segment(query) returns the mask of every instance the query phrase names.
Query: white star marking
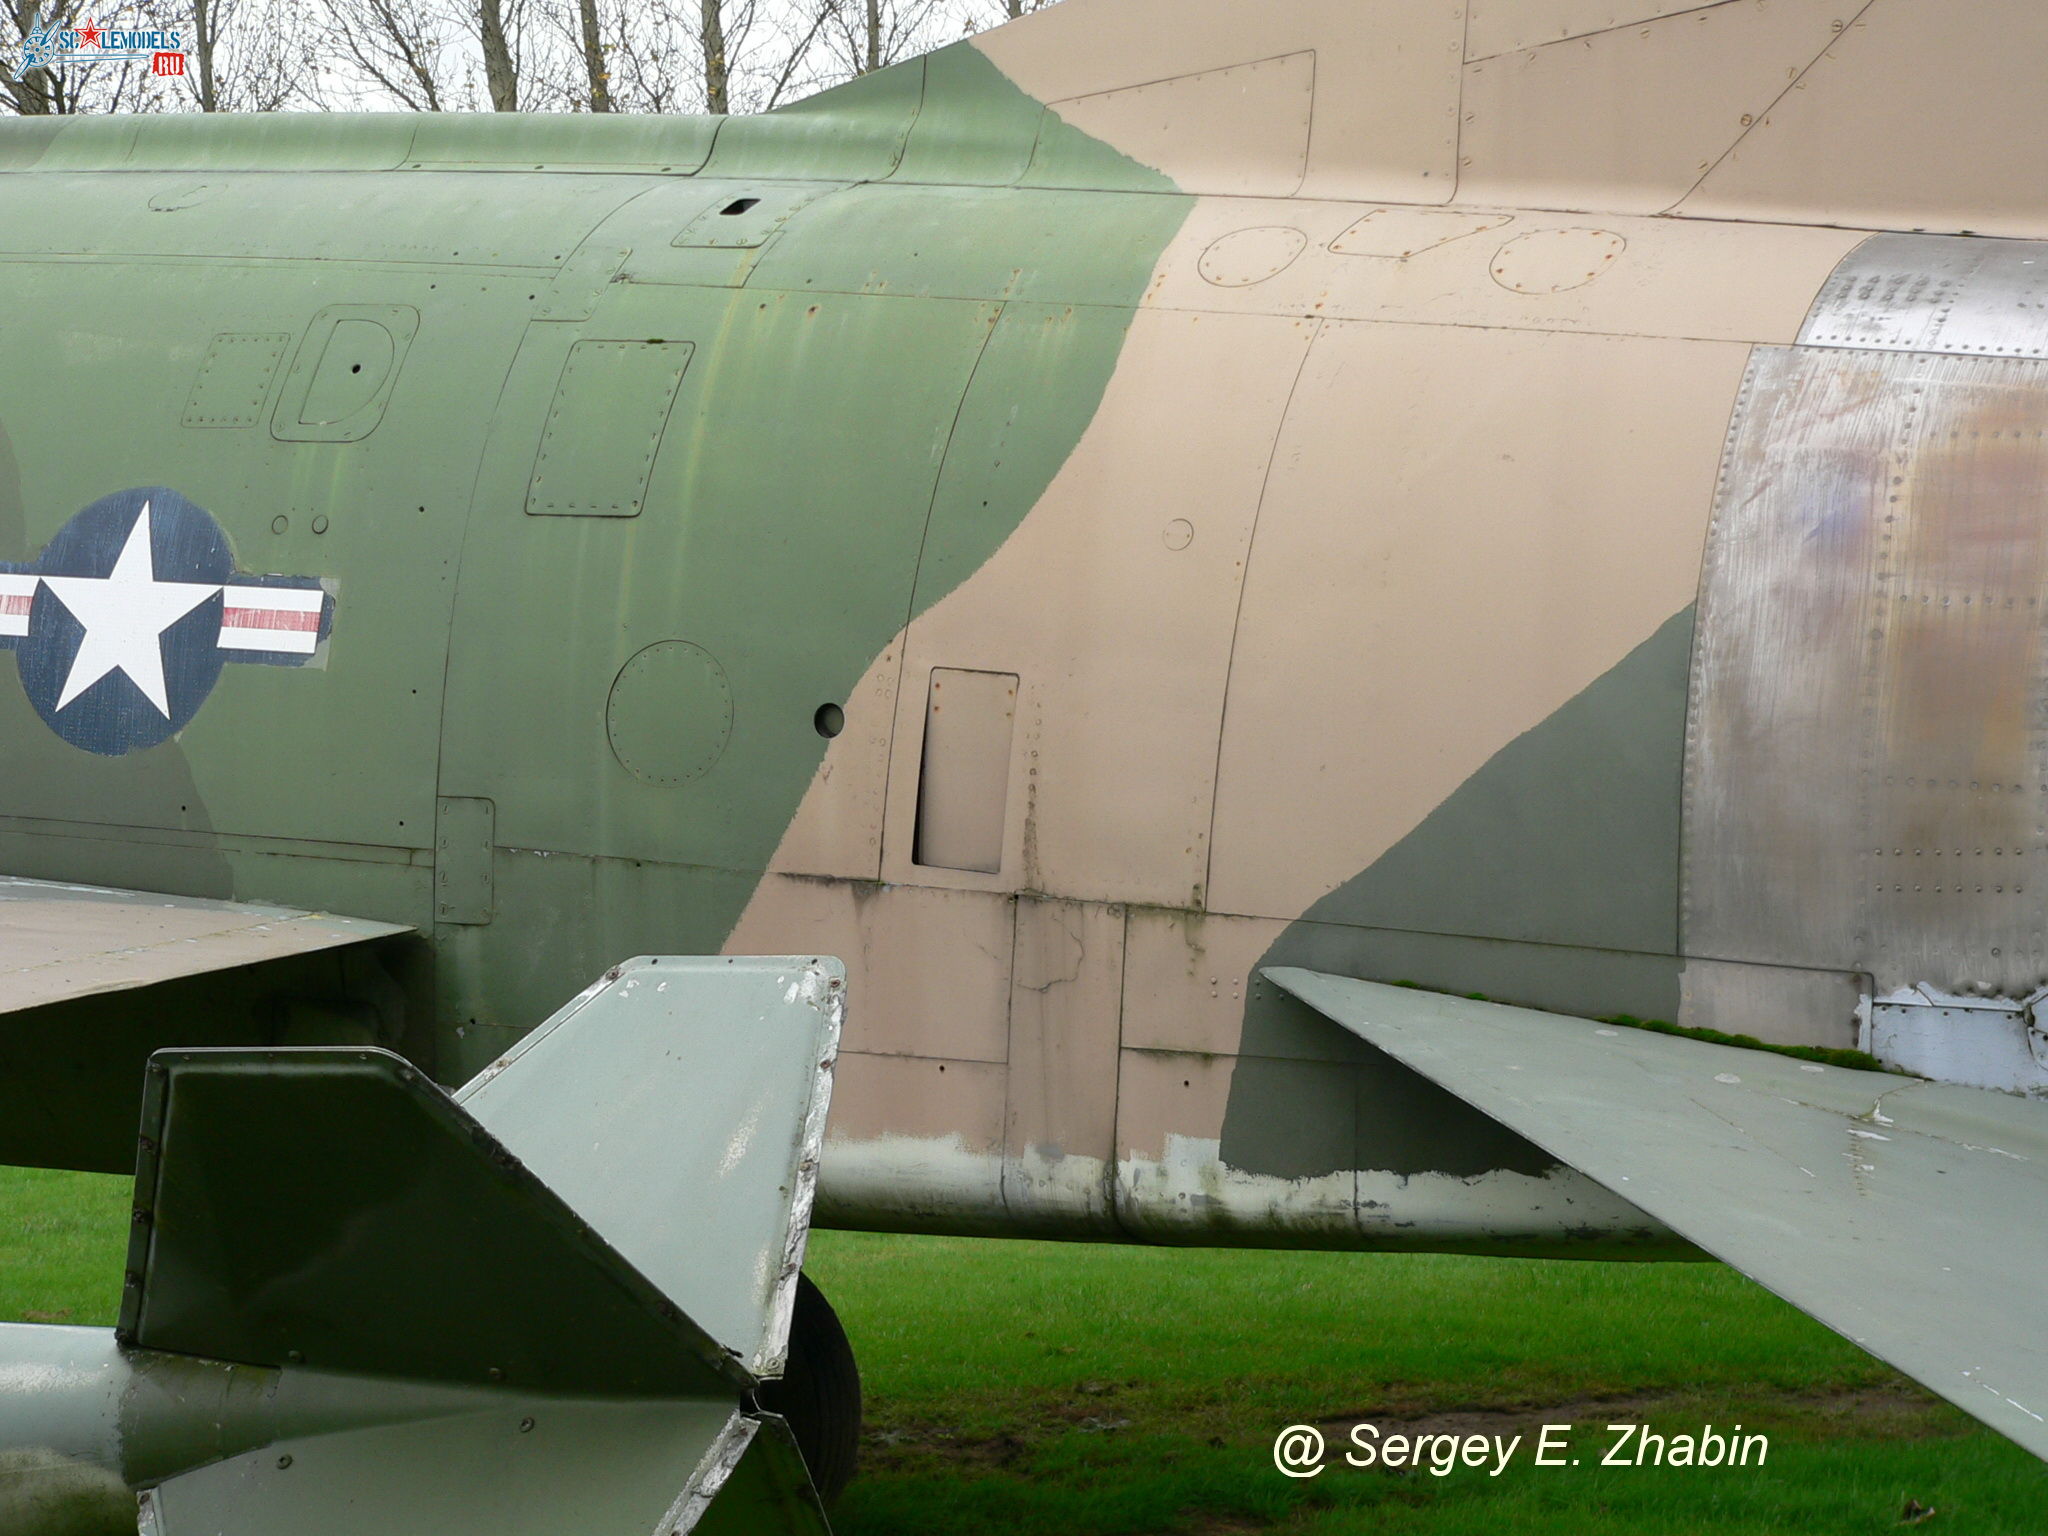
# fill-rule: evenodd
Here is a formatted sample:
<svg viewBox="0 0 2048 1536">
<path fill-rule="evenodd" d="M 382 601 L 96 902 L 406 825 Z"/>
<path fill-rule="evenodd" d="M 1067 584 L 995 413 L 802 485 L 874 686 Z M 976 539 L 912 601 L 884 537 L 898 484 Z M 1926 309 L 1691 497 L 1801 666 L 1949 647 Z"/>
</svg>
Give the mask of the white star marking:
<svg viewBox="0 0 2048 1536">
<path fill-rule="evenodd" d="M 55 709 L 62 710 L 109 673 L 121 671 L 166 720 L 170 718 L 161 647 L 162 632 L 222 589 L 221 584 L 156 581 L 154 574 L 149 503 L 145 503 L 110 574 L 103 578 L 42 576 L 42 582 L 86 629 Z"/>
</svg>

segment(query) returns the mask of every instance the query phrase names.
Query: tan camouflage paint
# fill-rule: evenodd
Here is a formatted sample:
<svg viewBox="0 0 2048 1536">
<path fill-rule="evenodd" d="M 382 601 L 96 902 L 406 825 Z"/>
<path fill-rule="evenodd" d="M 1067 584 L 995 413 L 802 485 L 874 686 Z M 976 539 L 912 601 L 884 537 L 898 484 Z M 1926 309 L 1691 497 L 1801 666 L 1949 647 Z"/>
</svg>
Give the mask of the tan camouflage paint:
<svg viewBox="0 0 2048 1536">
<path fill-rule="evenodd" d="M 856 998 L 822 1197 L 827 1217 L 873 1224 L 1270 1241 L 1512 1243 L 1640 1226 L 1630 1209 L 1567 1175 L 1338 1167 L 1295 1178 L 1230 1168 L 1221 1147 L 1263 956 L 1520 742 L 1683 617 L 1693 597 L 1718 460 L 1749 347 L 1790 342 L 1823 282 L 1868 226 L 2042 234 L 2040 105 L 2027 70 L 2048 20 L 2019 0 L 1974 7 L 1967 26 L 1934 0 L 1473 0 L 1068 0 L 930 61 L 933 75 L 978 56 L 1018 87 L 981 175 L 916 175 L 960 119 L 922 118 L 906 74 L 877 76 L 849 133 L 820 112 L 811 174 L 903 196 L 1100 185 L 1049 121 L 1027 152 L 1040 104 L 1194 196 L 1192 209 L 1154 267 L 1099 408 L 1035 509 L 984 566 L 880 648 L 844 701 L 849 730 L 831 744 L 727 948 L 843 954 Z M 930 673 L 943 667 L 1019 678 L 994 873 L 919 864 L 914 836 Z M 506 900 L 659 904 L 670 878 L 568 832 L 499 829 Z M 1331 1032 L 1258 1044 L 1282 1113 L 1309 1124 L 1363 1115 L 1342 1072 L 1353 1049 Z M 608 226 L 642 249 L 637 279 L 606 298 L 625 318 L 711 269 L 669 238 L 700 193 L 670 185 Z M 733 125 L 644 147 L 647 171 L 789 176 L 788 138 Z M 107 123 L 68 132 L 50 165 L 186 168 L 176 131 Z M 465 125 L 400 125 L 350 147 L 365 169 L 476 164 Z M 1000 324 L 1080 325 L 1087 298 L 1031 293 Z M 535 127 L 558 145 L 533 157 L 581 167 L 583 125 Z M 442 773 L 441 794 L 483 800 L 490 760 Z M 977 268 L 943 295 L 972 303 L 1015 294 Z M 417 902 L 426 862 L 376 872 Z M 855 240 L 841 293 L 867 295 Z M 894 269 L 904 294 L 934 275 L 906 260 Z M 1938 116 L 1953 126 L 1939 144 L 1914 128 Z M 1170 196 L 1165 179 L 1121 195 Z M 307 829 L 250 822 L 248 836 Z"/>
<path fill-rule="evenodd" d="M 835 743 L 730 944 L 737 952 L 805 938 L 854 966 L 850 1052 L 825 1185 L 828 1210 L 859 1220 L 1102 1231 L 1105 1183 L 1126 1232 L 1197 1236 L 1190 1190 L 1279 1241 L 1461 1241 L 1637 1225 L 1627 1207 L 1568 1173 L 1429 1179 L 1353 1170 L 1293 1182 L 1230 1170 L 1217 1150 L 1251 971 L 1285 925 L 1400 840 L 1495 753 L 1595 681 L 1693 599 L 1716 469 L 1750 343 L 1787 343 L 1856 231 L 1646 218 L 1682 197 L 1796 72 L 1837 37 L 1832 10 L 1807 4 L 1713 6 L 1583 48 L 1500 57 L 1520 38 L 1606 29 L 1584 4 L 1475 10 L 1469 46 L 1457 7 L 1159 5 L 1070 3 L 976 42 L 1013 80 L 1076 124 L 1204 195 L 1157 268 L 1098 415 L 1034 512 L 993 559 L 876 659 L 856 697 L 894 710 L 893 750 L 876 733 Z M 926 676 L 937 665 L 1017 674 L 1021 680 L 1001 872 L 984 874 L 917 866 L 912 856 Z M 1667 89 L 1666 75 L 1688 92 L 1673 129 L 1600 159 L 1601 127 Z M 1070 956 L 1045 993 L 1038 935 L 1055 908 Z M 870 863 L 882 884 L 857 896 L 804 877 Z M 1586 180 L 1600 217 L 1530 211 Z M 1451 200 L 1453 107 L 1465 102 L 1465 189 Z M 961 928 L 942 958 L 922 938 L 936 901 Z M 1580 179 L 1538 184 L 1535 162 Z"/>
</svg>

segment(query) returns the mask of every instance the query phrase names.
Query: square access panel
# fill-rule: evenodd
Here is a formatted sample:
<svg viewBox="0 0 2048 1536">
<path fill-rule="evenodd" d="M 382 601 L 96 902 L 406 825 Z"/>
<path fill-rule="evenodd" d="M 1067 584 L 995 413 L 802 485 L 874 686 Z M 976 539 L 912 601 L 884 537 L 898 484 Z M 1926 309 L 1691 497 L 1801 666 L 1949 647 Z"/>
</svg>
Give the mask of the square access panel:
<svg viewBox="0 0 2048 1536">
<path fill-rule="evenodd" d="M 529 485 L 526 511 L 533 515 L 635 517 L 641 512 L 651 471 L 679 386 L 695 349 L 689 342 L 585 340 L 575 342 L 566 360 L 546 422 Z"/>
</svg>

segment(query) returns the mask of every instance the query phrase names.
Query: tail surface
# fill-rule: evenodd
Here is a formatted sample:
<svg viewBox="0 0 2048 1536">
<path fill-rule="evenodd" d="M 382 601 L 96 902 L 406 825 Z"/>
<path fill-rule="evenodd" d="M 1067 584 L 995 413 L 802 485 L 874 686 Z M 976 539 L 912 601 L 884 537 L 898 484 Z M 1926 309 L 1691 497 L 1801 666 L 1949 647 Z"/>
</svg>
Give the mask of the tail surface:
<svg viewBox="0 0 2048 1536">
<path fill-rule="evenodd" d="M 110 1425 L 101 1442 L 42 1448 L 71 1466 L 102 1466 L 141 1492 L 142 1530 L 152 1536 L 384 1536 L 487 1532 L 494 1536 L 826 1531 L 824 1515 L 787 1425 L 751 1406 L 754 1388 L 783 1369 L 843 1003 L 843 974 L 835 961 L 639 959 L 618 967 L 452 1098 L 397 1056 L 371 1048 L 160 1052 L 149 1069 L 128 1276 L 120 1326 L 95 1369 L 69 1377 L 108 1408 L 67 1417 Z M 16 1424 L 66 1418 L 0 1387 L 0 1449 Z"/>
</svg>

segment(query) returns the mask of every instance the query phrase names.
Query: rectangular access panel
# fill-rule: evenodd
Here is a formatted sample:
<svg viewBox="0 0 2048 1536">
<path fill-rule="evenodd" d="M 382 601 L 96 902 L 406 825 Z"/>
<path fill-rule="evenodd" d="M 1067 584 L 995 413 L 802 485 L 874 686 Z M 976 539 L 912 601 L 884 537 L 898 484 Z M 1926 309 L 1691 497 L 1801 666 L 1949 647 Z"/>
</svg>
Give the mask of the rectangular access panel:
<svg viewBox="0 0 2048 1536">
<path fill-rule="evenodd" d="M 635 517 L 642 509 L 652 468 L 681 382 L 694 350 L 691 342 L 588 340 L 575 341 L 564 365 L 543 432 L 528 490 L 528 514 Z"/>
<path fill-rule="evenodd" d="M 1017 674 L 938 668 L 932 670 L 920 777 L 914 862 L 924 866 L 994 873 L 1000 872 L 1007 815 L 1007 793 L 1018 684 Z"/>
</svg>

